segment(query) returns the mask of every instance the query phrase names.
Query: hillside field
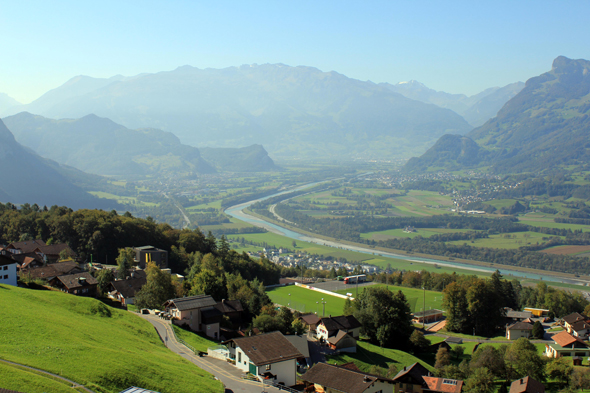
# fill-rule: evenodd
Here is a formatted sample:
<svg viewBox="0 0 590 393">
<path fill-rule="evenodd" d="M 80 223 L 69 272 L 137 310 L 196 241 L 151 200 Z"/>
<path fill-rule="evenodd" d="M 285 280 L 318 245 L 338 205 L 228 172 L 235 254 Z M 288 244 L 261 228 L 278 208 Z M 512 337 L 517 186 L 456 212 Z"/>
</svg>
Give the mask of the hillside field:
<svg viewBox="0 0 590 393">
<path fill-rule="evenodd" d="M 79 297 L 55 291 L 43 291 L 0 285 L 0 303 L 4 305 L 0 310 L 0 358 L 58 374 L 84 385 L 98 393 L 115 393 L 132 386 L 138 386 L 163 393 L 204 391 L 223 392 L 223 385 L 211 375 L 167 349 L 150 323 L 129 312 L 111 308 L 94 299 Z M 48 383 L 42 391 L 54 391 Z"/>
<path fill-rule="evenodd" d="M 420 312 L 424 306 L 424 296 L 426 301 L 426 309 L 442 309 L 442 292 L 432 291 L 424 291 L 420 289 L 389 285 L 381 284 L 376 284 L 370 287 L 386 287 L 393 292 L 402 291 L 410 304 L 412 312 Z M 336 291 L 338 292 L 336 293 L 345 294 L 350 291 L 350 289 Z"/>
<path fill-rule="evenodd" d="M 321 318 L 323 309 L 321 302 L 323 297 L 325 303 L 325 316 L 331 315 L 334 316 L 342 315 L 345 299 L 304 288 L 293 285 L 268 289 L 267 293 L 273 302 L 282 305 L 286 306 L 290 303 L 290 308 L 294 309 L 303 313 L 317 313 Z"/>
</svg>

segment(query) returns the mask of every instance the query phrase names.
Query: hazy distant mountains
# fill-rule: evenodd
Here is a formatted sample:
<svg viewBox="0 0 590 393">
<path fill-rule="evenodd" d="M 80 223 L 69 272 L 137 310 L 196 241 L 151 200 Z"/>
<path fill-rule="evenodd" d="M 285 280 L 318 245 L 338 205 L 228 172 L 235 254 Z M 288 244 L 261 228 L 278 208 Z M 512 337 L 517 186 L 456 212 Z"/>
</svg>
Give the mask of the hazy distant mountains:
<svg viewBox="0 0 590 393">
<path fill-rule="evenodd" d="M 475 95 L 469 97 L 463 94 L 451 94 L 440 91 L 436 91 L 427 87 L 421 83 L 416 81 L 411 81 L 407 82 L 401 82 L 394 85 L 385 83 L 381 84 L 391 90 L 403 95 L 408 98 L 450 109 L 459 114 L 471 125 L 475 127 L 483 125 L 488 120 L 495 116 L 505 103 L 521 91 L 525 84 L 521 82 L 512 83 L 503 87 L 493 87 L 485 90 Z"/>
<path fill-rule="evenodd" d="M 54 120 L 25 112 L 4 118 L 4 122 L 12 131 L 19 142 L 32 149 L 40 155 L 87 172 L 103 175 L 145 175 L 155 173 L 164 173 L 168 171 L 204 173 L 210 173 L 216 171 L 201 157 L 198 149 L 190 146 L 182 145 L 176 136 L 171 133 L 152 128 L 132 130 L 106 119 L 93 115 L 88 115 L 78 119 L 68 119 Z"/>
<path fill-rule="evenodd" d="M 241 148 L 201 148 L 200 150 L 203 157 L 208 162 L 212 164 L 218 169 L 222 171 L 237 172 L 262 172 L 280 170 L 269 156 L 267 152 L 262 145 L 252 145 L 252 146 Z"/>
<path fill-rule="evenodd" d="M 0 113 L 6 111 L 10 108 L 21 105 L 18 101 L 4 93 L 0 93 Z"/>
<path fill-rule="evenodd" d="M 117 205 L 111 201 L 97 199 L 76 186 L 65 176 L 61 174 L 61 168 L 57 163 L 49 161 L 40 157 L 28 149 L 19 144 L 4 123 L 0 120 L 0 175 L 0 202 L 11 202 L 17 204 L 28 203 L 32 204 L 36 203 L 41 206 L 64 205 L 73 208 L 112 208 Z M 70 172 L 70 169 L 64 168 L 63 172 Z"/>
<path fill-rule="evenodd" d="M 334 72 L 322 72 L 316 68 L 266 64 L 216 69 L 201 69 L 185 66 L 172 71 L 140 75 L 128 78 L 118 76 L 108 79 L 77 77 L 49 92 L 30 104 L 14 108 L 4 115 L 25 111 L 51 118 L 80 118 L 92 113 L 100 117 L 106 117 L 131 129 L 154 127 L 174 133 L 185 144 L 202 147 L 231 147 L 261 144 L 276 157 L 340 158 L 409 156 L 422 153 L 445 133 L 465 134 L 472 128 L 463 118 L 451 110 L 409 99 L 385 86 L 355 80 Z"/>
<path fill-rule="evenodd" d="M 489 166 L 499 172 L 540 171 L 562 165 L 587 164 L 590 160 L 590 60 L 574 60 L 561 56 L 554 60 L 551 71 L 528 80 L 523 90 L 505 104 L 495 117 L 482 126 L 471 131 L 466 137 L 458 136 L 449 136 L 442 138 L 420 158 L 412 158 L 406 165 L 406 170 L 413 171 L 442 168 Z"/>
</svg>

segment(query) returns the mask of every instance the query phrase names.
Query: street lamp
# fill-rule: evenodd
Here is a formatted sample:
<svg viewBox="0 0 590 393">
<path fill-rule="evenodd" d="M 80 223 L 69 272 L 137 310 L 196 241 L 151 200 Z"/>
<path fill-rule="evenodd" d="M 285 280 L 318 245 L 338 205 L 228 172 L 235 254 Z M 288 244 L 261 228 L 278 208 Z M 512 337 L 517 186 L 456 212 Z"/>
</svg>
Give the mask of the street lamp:
<svg viewBox="0 0 590 393">
<path fill-rule="evenodd" d="M 319 308 L 319 303 L 320 302 L 316 301 L 316 314 L 318 314 Z"/>
<path fill-rule="evenodd" d="M 325 299 L 324 298 L 320 299 L 322 300 L 321 302 L 323 306 L 323 311 L 322 316 L 325 317 L 325 306 L 327 302 L 323 300 Z"/>
<path fill-rule="evenodd" d="M 289 298 L 289 302 L 288 305 L 290 308 L 290 305 L 291 293 L 288 294 Z"/>
</svg>

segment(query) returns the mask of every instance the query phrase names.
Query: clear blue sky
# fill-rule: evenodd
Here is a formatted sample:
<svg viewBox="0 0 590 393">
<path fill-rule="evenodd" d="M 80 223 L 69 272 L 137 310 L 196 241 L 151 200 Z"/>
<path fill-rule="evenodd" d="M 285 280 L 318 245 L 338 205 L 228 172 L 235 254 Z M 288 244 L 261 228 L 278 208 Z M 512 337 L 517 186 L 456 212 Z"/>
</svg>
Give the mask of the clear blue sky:
<svg viewBox="0 0 590 393">
<path fill-rule="evenodd" d="M 325 71 L 335 71 L 356 79 L 395 83 L 415 79 L 437 90 L 472 95 L 490 86 L 500 86 L 537 75 L 550 69 L 552 60 L 559 55 L 575 58 L 590 59 L 589 1 L 353 1 L 172 1 L 168 0 L 152 1 L 58 1 L 0 0 L 0 91 L 26 103 L 77 75 L 104 77 L 170 70 L 186 64 L 201 68 L 220 68 L 255 63 L 278 63 L 313 66 Z"/>
</svg>

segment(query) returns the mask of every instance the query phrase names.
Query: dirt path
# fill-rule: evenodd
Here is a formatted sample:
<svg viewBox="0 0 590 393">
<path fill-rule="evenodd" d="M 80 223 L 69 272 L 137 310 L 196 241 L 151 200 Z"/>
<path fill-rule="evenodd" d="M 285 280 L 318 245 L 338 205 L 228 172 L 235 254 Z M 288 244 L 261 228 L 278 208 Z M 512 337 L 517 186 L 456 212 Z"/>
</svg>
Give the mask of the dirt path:
<svg viewBox="0 0 590 393">
<path fill-rule="evenodd" d="M 44 370 L 39 369 L 21 364 L 1 359 L 0 358 L 0 362 L 2 362 L 10 365 L 32 370 L 39 373 L 45 374 L 54 378 L 61 380 L 70 384 L 73 389 L 80 388 L 90 393 L 94 393 L 93 391 L 73 381 L 56 374 L 51 373 Z"/>
</svg>

